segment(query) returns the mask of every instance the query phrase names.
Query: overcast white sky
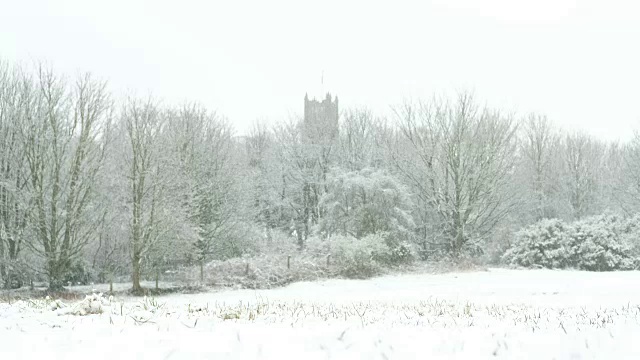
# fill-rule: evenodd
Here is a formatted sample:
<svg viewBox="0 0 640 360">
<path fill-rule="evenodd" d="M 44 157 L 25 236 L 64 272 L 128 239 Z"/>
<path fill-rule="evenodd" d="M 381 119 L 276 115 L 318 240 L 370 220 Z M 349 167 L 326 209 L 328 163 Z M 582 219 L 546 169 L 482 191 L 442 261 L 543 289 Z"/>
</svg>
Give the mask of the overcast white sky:
<svg viewBox="0 0 640 360">
<path fill-rule="evenodd" d="M 169 102 L 196 100 L 224 114 L 242 134 L 256 118 L 274 122 L 302 112 L 304 93 L 319 96 L 326 90 L 339 95 L 341 107 L 366 106 L 381 114 L 406 97 L 428 97 L 436 93 L 470 89 L 490 105 L 522 114 L 532 111 L 544 113 L 565 129 L 581 129 L 611 139 L 628 139 L 632 131 L 640 126 L 640 5 L 626 0 L 543 0 L 529 1 L 507 0 L 357 1 L 202 1 L 192 0 L 172 1 L 114 0 L 106 1 L 0 0 L 0 58 L 11 61 L 45 60 L 63 72 L 90 71 L 108 80 L 118 94 L 130 90 L 145 94 L 149 91 Z M 324 69 L 324 89 L 319 83 Z"/>
</svg>

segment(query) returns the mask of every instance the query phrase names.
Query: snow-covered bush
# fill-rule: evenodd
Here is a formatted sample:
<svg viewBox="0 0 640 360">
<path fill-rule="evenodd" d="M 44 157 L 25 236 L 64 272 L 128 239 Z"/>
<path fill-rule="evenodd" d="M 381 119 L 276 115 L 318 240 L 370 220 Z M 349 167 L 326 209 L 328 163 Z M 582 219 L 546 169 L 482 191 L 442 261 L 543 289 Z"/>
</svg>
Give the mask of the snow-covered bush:
<svg viewBox="0 0 640 360">
<path fill-rule="evenodd" d="M 312 236 L 307 239 L 305 244 L 305 248 L 302 250 L 307 254 L 313 256 L 323 257 L 331 253 L 331 243 L 326 239 L 324 239 L 318 236 Z M 294 251 L 289 253 L 295 253 Z"/>
<path fill-rule="evenodd" d="M 372 276 L 379 272 L 383 263 L 393 255 L 391 250 L 387 245 L 385 240 L 380 234 L 374 234 L 359 239 L 349 236 L 335 236 L 330 239 L 339 269 L 341 275 L 351 278 L 364 278 Z"/>
<path fill-rule="evenodd" d="M 308 281 L 314 281 L 325 278 L 332 277 L 326 265 L 327 261 L 326 253 L 320 257 L 295 251 L 291 253 L 269 254 L 248 257 L 228 259 L 223 261 L 219 260 L 214 260 L 204 265 L 204 284 L 216 286 L 224 286 L 253 289 L 265 289 L 284 286 L 293 282 Z M 184 282 L 192 282 L 199 277 L 199 270 L 192 269 L 191 273 L 187 272 L 182 274 Z M 289 262 L 290 267 L 286 266 Z"/>
<path fill-rule="evenodd" d="M 620 235 L 623 242 L 631 247 L 631 252 L 634 259 L 635 264 L 634 268 L 640 269 L 640 214 L 636 214 L 635 216 L 625 219 L 622 223 L 620 227 Z"/>
<path fill-rule="evenodd" d="M 53 311 L 66 307 L 66 306 L 60 299 L 52 300 L 48 295 L 45 299 L 46 302 L 48 302 L 49 308 L 49 309 Z"/>
<path fill-rule="evenodd" d="M 638 267 L 638 252 L 633 245 L 633 239 L 637 239 L 639 226 L 634 223 L 614 215 L 606 214 L 589 218 L 569 224 L 556 219 L 550 220 L 543 220 L 518 232 L 512 245 L 503 256 L 503 261 L 509 264 L 530 267 L 537 266 L 549 268 L 565 268 L 569 267 L 591 271 L 604 271 L 633 269 Z"/>
<path fill-rule="evenodd" d="M 6 289 L 17 289 L 30 284 L 30 281 L 40 281 L 45 280 L 41 273 L 33 270 L 40 266 L 40 260 L 31 254 L 30 255 L 25 255 L 23 258 L 14 260 L 10 259 L 3 259 L 0 255 L 0 267 L 4 267 L 4 274 L 0 274 L 0 287 L 4 287 Z"/>
<path fill-rule="evenodd" d="M 407 241 L 401 241 L 396 244 L 389 244 L 389 240 L 387 240 L 387 243 L 390 248 L 391 253 L 389 259 L 389 264 L 396 265 L 394 264 L 408 263 L 413 262 L 417 257 L 417 250 L 415 245 Z"/>
<path fill-rule="evenodd" d="M 503 257 L 503 261 L 509 264 L 523 266 L 527 267 L 538 266 L 549 268 L 563 268 L 569 266 L 569 260 L 570 256 L 569 247 L 569 235 L 571 231 L 571 227 L 562 221 L 557 219 L 547 219 L 532 225 L 516 233 L 511 247 L 506 252 Z"/>
<path fill-rule="evenodd" d="M 66 306 L 60 302 L 51 302 L 51 309 L 55 311 L 59 315 L 72 315 L 83 316 L 93 314 L 99 314 L 103 313 L 105 307 L 110 306 L 111 300 L 104 297 L 102 293 L 98 294 L 94 293 L 91 295 L 87 295 L 82 301 L 78 302 L 72 306 Z"/>
<path fill-rule="evenodd" d="M 575 267 L 583 270 L 596 271 L 626 270 L 634 268 L 634 257 L 632 253 L 632 248 L 627 242 L 627 238 L 624 234 L 625 227 L 625 221 L 619 217 L 612 215 L 603 215 L 588 218 L 573 224 L 573 228 L 570 235 L 571 242 L 570 249 L 572 257 L 571 262 Z"/>
<path fill-rule="evenodd" d="M 337 234 L 354 236 L 360 238 L 373 234 L 384 232 L 389 234 L 398 241 L 409 240 L 413 237 L 413 232 L 415 225 L 411 212 L 413 205 L 409 191 L 399 179 L 386 171 L 369 168 L 357 171 L 343 172 L 336 169 L 330 174 L 328 181 L 328 192 L 321 197 L 320 206 L 327 209 L 319 224 L 321 233 L 331 235 Z"/>
<path fill-rule="evenodd" d="M 409 263 L 413 261 L 417 258 L 417 249 L 416 245 L 406 240 L 398 239 L 394 234 L 387 232 L 382 232 L 370 235 L 367 237 L 376 237 L 376 241 L 382 238 L 387 249 L 380 251 L 376 258 L 377 261 L 385 265 L 390 266 Z"/>
<path fill-rule="evenodd" d="M 63 279 L 63 283 L 69 285 L 86 285 L 93 281 L 94 277 L 90 271 L 90 267 L 82 261 L 77 261 L 70 266 L 66 274 Z"/>
</svg>

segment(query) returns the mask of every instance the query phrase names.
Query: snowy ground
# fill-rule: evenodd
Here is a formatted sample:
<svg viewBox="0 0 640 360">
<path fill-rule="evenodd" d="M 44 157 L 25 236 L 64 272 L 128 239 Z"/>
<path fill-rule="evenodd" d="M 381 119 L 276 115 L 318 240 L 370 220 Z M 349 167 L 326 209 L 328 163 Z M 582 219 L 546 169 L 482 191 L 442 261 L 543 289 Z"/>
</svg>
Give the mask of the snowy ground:
<svg viewBox="0 0 640 360">
<path fill-rule="evenodd" d="M 596 273 L 540 270 L 526 271 L 492 269 L 488 272 L 384 277 L 365 281 L 334 280 L 314 283 L 298 283 L 282 289 L 258 291 L 248 290 L 198 294 L 169 295 L 153 299 L 130 298 L 106 299 L 93 307 L 103 313 L 83 316 L 72 315 L 78 308 L 70 304 L 54 311 L 54 302 L 45 300 L 21 301 L 12 304 L 0 303 L 0 359 L 29 359 L 41 357 L 48 359 L 401 359 L 640 359 L 640 346 L 634 343 L 640 339 L 640 272 Z"/>
</svg>

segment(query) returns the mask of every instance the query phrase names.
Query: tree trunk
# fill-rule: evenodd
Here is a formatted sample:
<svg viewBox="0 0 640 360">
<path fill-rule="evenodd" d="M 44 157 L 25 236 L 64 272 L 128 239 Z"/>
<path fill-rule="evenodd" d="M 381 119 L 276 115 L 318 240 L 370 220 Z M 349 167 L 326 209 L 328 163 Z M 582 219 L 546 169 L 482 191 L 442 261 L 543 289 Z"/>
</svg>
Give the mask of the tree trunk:
<svg viewBox="0 0 640 360">
<path fill-rule="evenodd" d="M 136 254 L 136 255 L 133 256 L 132 267 L 132 292 L 135 294 L 139 295 L 143 293 L 143 290 L 140 284 L 140 256 Z"/>
<path fill-rule="evenodd" d="M 4 284 L 4 286 L 7 290 L 9 287 L 9 283 L 7 274 L 5 269 L 5 265 L 4 264 L 0 264 L 0 278 L 3 282 Z M 0 257 L 0 261 L 4 260 L 2 258 L 2 257 Z M 2 256 L 1 252 L 0 255 L 0 256 Z"/>
<path fill-rule="evenodd" d="M 456 233 L 453 242 L 453 255 L 456 260 L 460 257 L 464 243 L 464 234 L 462 229 L 458 228 L 457 230 L 456 228 Z"/>
<path fill-rule="evenodd" d="M 304 240 L 302 231 L 297 231 L 297 243 L 299 250 L 303 250 L 304 248 Z"/>
<path fill-rule="evenodd" d="M 155 280 L 155 287 L 156 291 L 159 290 L 159 276 L 160 270 L 158 269 L 156 269 Z"/>
<path fill-rule="evenodd" d="M 60 291 L 64 290 L 64 286 L 62 276 L 62 270 L 61 272 L 62 265 L 59 260 L 52 259 L 48 261 L 48 267 L 47 271 L 49 280 L 49 286 L 48 290 L 53 292 L 54 291 Z"/>
<path fill-rule="evenodd" d="M 113 273 L 110 274 L 109 283 L 109 292 L 112 296 L 113 294 Z"/>
<path fill-rule="evenodd" d="M 201 260 L 199 266 L 200 264 L 200 281 L 203 282 L 204 282 L 204 262 L 205 261 Z"/>
<path fill-rule="evenodd" d="M 49 283 L 49 287 L 48 290 L 52 292 L 56 292 L 64 290 L 64 287 L 62 281 L 58 279 L 50 279 Z"/>
<path fill-rule="evenodd" d="M 0 279 L 4 281 L 5 287 L 7 286 L 8 282 L 7 283 L 7 278 L 4 261 L 4 239 L 0 238 Z"/>
</svg>

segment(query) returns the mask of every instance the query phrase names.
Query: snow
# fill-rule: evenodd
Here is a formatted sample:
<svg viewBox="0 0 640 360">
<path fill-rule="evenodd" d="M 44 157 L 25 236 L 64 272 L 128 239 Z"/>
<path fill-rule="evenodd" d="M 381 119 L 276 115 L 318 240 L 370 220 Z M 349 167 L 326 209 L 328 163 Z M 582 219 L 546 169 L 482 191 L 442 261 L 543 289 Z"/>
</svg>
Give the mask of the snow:
<svg viewBox="0 0 640 360">
<path fill-rule="evenodd" d="M 640 272 L 594 273 L 571 271 L 489 269 L 490 271 L 429 275 L 388 276 L 364 281 L 340 280 L 293 284 L 285 288 L 269 290 L 244 290 L 197 294 L 176 294 L 154 298 L 122 298 L 110 299 L 91 296 L 84 300 L 100 306 L 98 313 L 82 312 L 61 314 L 61 309 L 78 307 L 81 302 L 56 305 L 52 299 L 0 303 L 0 358 L 29 359 L 42 356 L 48 359 L 113 358 L 140 359 L 408 359 L 424 358 L 447 359 L 639 359 L 640 348 L 634 344 L 640 333 Z"/>
</svg>

